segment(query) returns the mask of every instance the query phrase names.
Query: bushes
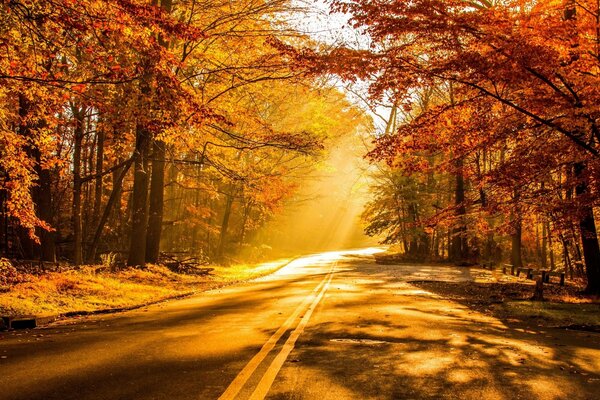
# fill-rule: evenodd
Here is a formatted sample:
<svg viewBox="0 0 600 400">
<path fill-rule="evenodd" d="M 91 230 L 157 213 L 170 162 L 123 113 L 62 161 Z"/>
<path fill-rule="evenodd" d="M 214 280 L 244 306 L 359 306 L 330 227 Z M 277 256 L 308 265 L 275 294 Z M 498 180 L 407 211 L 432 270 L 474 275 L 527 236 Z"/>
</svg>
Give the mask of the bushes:
<svg viewBox="0 0 600 400">
<path fill-rule="evenodd" d="M 4 258 L 0 258 L 0 286 L 8 286 L 13 285 L 19 283 L 26 282 L 30 281 L 30 276 L 27 274 L 20 273 L 12 264 L 8 259 Z"/>
</svg>

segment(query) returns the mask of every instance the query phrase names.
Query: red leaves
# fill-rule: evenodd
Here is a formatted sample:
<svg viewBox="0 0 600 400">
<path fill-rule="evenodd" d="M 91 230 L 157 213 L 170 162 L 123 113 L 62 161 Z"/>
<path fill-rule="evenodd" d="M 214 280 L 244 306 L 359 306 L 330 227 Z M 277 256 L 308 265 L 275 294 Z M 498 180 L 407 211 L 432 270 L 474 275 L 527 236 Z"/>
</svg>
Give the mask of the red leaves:
<svg viewBox="0 0 600 400">
<path fill-rule="evenodd" d="M 192 41 L 207 37 L 204 31 L 192 25 L 178 21 L 160 6 L 155 6 L 146 2 L 141 2 L 133 0 L 114 0 L 125 13 L 136 20 L 143 26 L 154 30 L 157 28 L 170 36 L 183 40 L 188 40 Z"/>
<path fill-rule="evenodd" d="M 86 85 L 84 84 L 76 84 L 71 86 L 71 90 L 75 92 L 75 93 L 82 94 L 86 89 Z"/>
<path fill-rule="evenodd" d="M 582 205 L 599 204 L 600 190 L 573 200 L 573 184 L 565 177 L 573 163 L 586 159 L 591 171 L 600 171 L 600 92 L 599 61 L 597 43 L 597 2 L 589 0 L 574 3 L 576 18 L 564 19 L 564 2 L 520 2 L 518 7 L 510 3 L 467 2 L 460 0 L 416 0 L 410 1 L 336 0 L 332 10 L 352 14 L 352 24 L 366 32 L 371 45 L 368 51 L 336 50 L 312 58 L 324 71 L 337 74 L 346 80 L 369 79 L 371 99 L 389 99 L 401 116 L 393 122 L 394 130 L 379 138 L 369 156 L 374 161 L 385 161 L 399 174 L 418 178 L 430 173 L 459 173 L 474 186 L 466 203 L 471 209 L 507 215 L 537 213 L 573 218 Z M 595 187 L 600 178 L 594 173 L 586 179 Z M 418 197 L 419 205 L 428 204 L 428 198 Z M 461 163 L 460 171 L 453 166 L 458 159 Z"/>
</svg>

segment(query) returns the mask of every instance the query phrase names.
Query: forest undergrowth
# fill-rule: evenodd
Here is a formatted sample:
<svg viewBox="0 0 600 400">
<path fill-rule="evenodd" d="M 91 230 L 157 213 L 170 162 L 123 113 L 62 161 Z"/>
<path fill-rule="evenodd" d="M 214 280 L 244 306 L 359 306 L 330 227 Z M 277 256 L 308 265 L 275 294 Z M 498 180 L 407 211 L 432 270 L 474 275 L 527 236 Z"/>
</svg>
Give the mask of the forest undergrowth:
<svg viewBox="0 0 600 400">
<path fill-rule="evenodd" d="M 585 283 L 581 280 L 567 281 L 564 287 L 557 284 L 544 284 L 543 289 L 543 301 L 533 300 L 535 288 L 535 281 L 503 274 L 497 270 L 492 273 L 492 278 L 485 282 L 473 282 L 413 281 L 412 284 L 422 289 L 458 303 L 468 308 L 473 312 L 478 312 L 493 316 L 508 323 L 523 323 L 540 327 L 560 327 L 600 332 L 600 296 L 584 294 Z"/>
<path fill-rule="evenodd" d="M 143 268 L 128 268 L 112 269 L 99 265 L 89 265 L 76 268 L 67 268 L 57 271 L 49 271 L 41 273 L 13 267 L 6 259 L 0 259 L 0 316 L 32 316 L 45 317 L 80 313 L 126 309 L 177 297 L 213 289 L 239 282 L 253 279 L 273 273 L 288 263 L 289 259 L 284 259 L 257 264 L 211 265 L 209 274 L 178 273 L 162 265 L 148 264 Z"/>
</svg>

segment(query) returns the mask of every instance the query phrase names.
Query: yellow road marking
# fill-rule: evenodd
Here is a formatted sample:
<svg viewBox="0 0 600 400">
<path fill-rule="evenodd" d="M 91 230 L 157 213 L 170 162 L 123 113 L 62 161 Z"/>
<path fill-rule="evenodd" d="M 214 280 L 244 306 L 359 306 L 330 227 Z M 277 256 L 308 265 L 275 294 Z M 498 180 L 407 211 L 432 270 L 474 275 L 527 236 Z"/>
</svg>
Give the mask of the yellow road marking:
<svg viewBox="0 0 600 400">
<path fill-rule="evenodd" d="M 332 279 L 334 265 L 327 278 L 327 282 L 323 288 L 310 306 L 298 325 L 286 341 L 279 353 L 272 362 L 256 387 L 249 400 L 261 400 L 265 398 L 282 366 L 293 349 L 297 340 L 304 330 L 314 310 L 324 295 L 328 288 Z"/>
<path fill-rule="evenodd" d="M 317 292 L 323 288 L 326 282 L 331 276 L 332 270 L 317 286 L 302 302 L 295 310 L 294 312 L 268 340 L 261 349 L 248 363 L 230 384 L 223 394 L 219 398 L 219 400 L 233 400 L 256 369 L 273 348 L 286 331 L 290 329 L 295 321 L 304 309 L 306 305 L 314 298 Z"/>
</svg>

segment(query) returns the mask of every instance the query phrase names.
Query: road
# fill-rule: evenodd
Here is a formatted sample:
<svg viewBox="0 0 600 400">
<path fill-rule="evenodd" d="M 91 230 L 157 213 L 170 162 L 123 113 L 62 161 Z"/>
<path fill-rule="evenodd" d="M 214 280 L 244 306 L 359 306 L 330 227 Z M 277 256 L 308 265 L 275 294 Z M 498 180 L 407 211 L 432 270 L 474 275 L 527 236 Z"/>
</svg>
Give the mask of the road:
<svg viewBox="0 0 600 400">
<path fill-rule="evenodd" d="M 266 278 L 134 311 L 68 321 L 32 331 L 3 333 L 0 342 L 0 398 L 13 400 L 90 399 L 310 399 L 327 400 L 364 399 L 597 399 L 600 392 L 600 335 L 554 329 L 538 329 L 509 324 L 422 289 L 410 282 L 426 279 L 447 280 L 472 280 L 487 272 L 455 267 L 374 265 L 370 250 L 323 253 L 298 259 Z"/>
</svg>

